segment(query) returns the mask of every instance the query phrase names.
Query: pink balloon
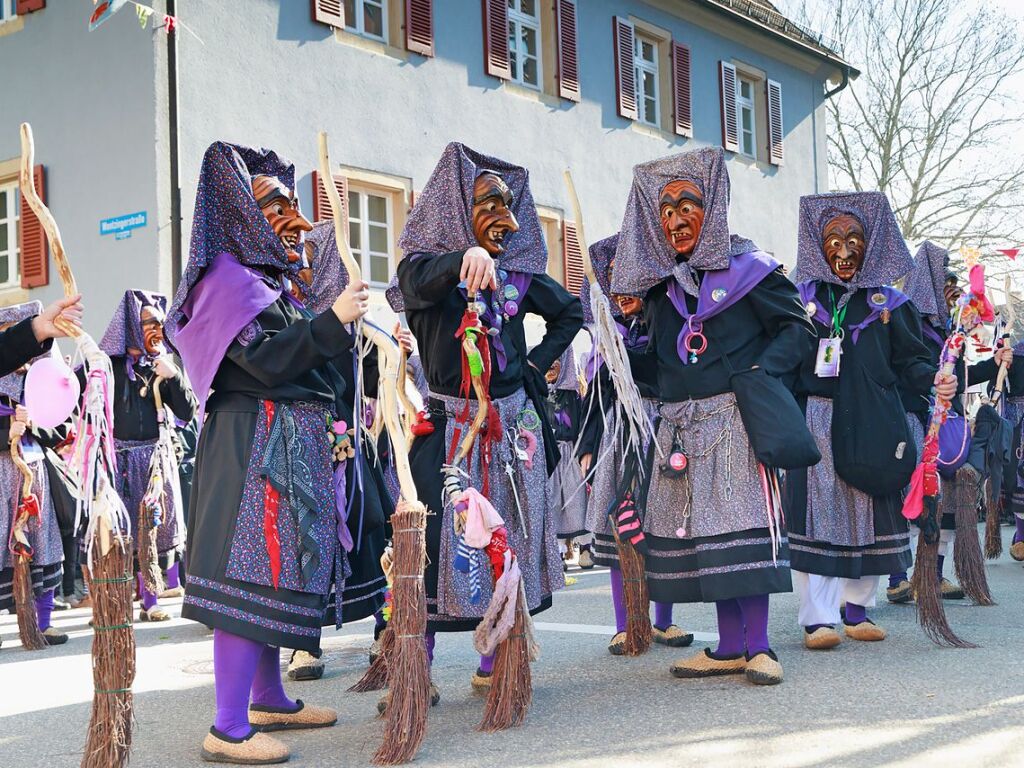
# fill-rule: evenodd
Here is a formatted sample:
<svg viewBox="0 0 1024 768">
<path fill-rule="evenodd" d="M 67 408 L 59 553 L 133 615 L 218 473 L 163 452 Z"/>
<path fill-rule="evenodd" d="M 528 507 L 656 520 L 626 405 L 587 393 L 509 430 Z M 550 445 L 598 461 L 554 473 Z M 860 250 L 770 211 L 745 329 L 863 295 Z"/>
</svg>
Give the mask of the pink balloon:
<svg viewBox="0 0 1024 768">
<path fill-rule="evenodd" d="M 60 358 L 50 356 L 39 360 L 30 366 L 25 382 L 25 405 L 32 423 L 44 429 L 51 429 L 65 422 L 72 413 L 79 400 L 81 392 L 80 382 L 73 371 Z"/>
</svg>

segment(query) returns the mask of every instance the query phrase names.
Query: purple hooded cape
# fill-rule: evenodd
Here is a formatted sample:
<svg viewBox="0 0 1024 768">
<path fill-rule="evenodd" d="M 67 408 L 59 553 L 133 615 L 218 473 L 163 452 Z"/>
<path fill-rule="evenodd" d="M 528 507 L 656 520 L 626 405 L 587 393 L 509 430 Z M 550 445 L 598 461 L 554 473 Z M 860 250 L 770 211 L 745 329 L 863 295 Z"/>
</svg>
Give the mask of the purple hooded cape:
<svg viewBox="0 0 1024 768">
<path fill-rule="evenodd" d="M 611 263 L 614 258 L 620 235 L 616 233 L 595 243 L 589 247 L 589 253 L 597 280 L 603 294 L 611 299 Z M 590 299 L 590 280 L 585 275 L 578 295 L 581 302 L 584 314 L 584 323 L 588 326 L 593 324 L 594 320 L 593 310 Z M 622 316 L 617 304 L 611 302 L 612 315 L 620 321 Z"/>
<path fill-rule="evenodd" d="M 232 340 L 282 294 L 281 276 L 295 274 L 302 263 L 289 264 L 285 249 L 257 205 L 252 190 L 252 177 L 263 175 L 276 177 L 288 190 L 294 190 L 294 167 L 269 150 L 256 149 L 215 141 L 204 154 L 197 190 L 189 260 L 165 326 L 168 337 L 180 354 L 199 403 L 200 423 L 214 376 Z"/>
<path fill-rule="evenodd" d="M 478 244 L 472 228 L 472 209 L 473 187 L 477 177 L 487 171 L 497 172 L 514 195 L 511 210 L 519 223 L 519 231 L 508 236 L 504 244 L 505 252 L 497 258 L 499 268 L 510 273 L 543 274 L 547 267 L 547 252 L 540 223 L 529 185 L 529 174 L 525 168 L 477 152 L 459 143 L 453 142 L 448 144 L 424 188 L 419 194 L 399 239 L 398 246 L 408 258 L 421 254 L 441 254 L 463 251 Z M 386 292 L 389 303 L 395 312 L 404 312 L 404 302 L 395 274 Z"/>
<path fill-rule="evenodd" d="M 15 324 L 41 313 L 43 309 L 43 304 L 37 300 L 0 308 L 0 324 Z M 21 372 L 14 372 L 0 378 L 0 394 L 5 395 L 14 401 L 21 402 L 23 394 L 25 374 Z M 53 349 L 40 357 L 46 357 L 53 353 Z M 1 412 L 0 415 L 10 415 Z M 2 542 L 5 547 L 6 542 Z"/>
<path fill-rule="evenodd" d="M 575 391 L 579 388 L 577 364 L 574 350 L 571 343 L 563 352 L 559 359 L 560 365 L 559 375 L 553 386 L 554 389 L 572 390 Z"/>
<path fill-rule="evenodd" d="M 141 311 L 148 307 L 162 323 L 166 321 L 168 298 L 163 294 L 136 289 L 129 289 L 125 293 L 114 314 L 99 344 L 99 348 L 110 357 L 125 357 L 127 374 L 130 380 L 135 380 L 133 361 L 129 359 L 128 349 L 141 350 L 140 361 L 147 365 L 153 358 L 146 352 L 141 320 Z"/>
</svg>

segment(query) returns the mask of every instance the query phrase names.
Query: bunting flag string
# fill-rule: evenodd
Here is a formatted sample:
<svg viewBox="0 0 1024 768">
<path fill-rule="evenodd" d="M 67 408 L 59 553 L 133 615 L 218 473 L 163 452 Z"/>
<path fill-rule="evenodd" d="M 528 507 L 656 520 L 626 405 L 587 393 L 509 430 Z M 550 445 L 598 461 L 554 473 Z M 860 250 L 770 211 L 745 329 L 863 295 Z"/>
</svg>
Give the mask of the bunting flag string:
<svg viewBox="0 0 1024 768">
<path fill-rule="evenodd" d="M 183 22 L 179 16 L 159 13 L 152 7 L 133 0 L 104 0 L 100 2 L 94 1 L 95 7 L 90 17 L 89 26 L 90 31 L 95 30 L 129 3 L 135 7 L 139 24 L 142 29 L 149 27 L 151 19 L 155 16 L 163 22 L 158 28 L 162 28 L 167 36 L 175 33 L 179 27 L 183 29 L 202 44 L 202 39 L 187 25 Z"/>
</svg>

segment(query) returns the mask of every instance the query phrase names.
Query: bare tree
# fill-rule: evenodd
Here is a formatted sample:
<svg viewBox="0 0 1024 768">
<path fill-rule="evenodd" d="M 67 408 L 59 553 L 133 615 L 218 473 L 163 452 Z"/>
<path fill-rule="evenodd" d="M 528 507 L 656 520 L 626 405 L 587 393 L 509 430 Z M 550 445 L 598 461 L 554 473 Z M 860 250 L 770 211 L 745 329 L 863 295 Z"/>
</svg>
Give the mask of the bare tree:
<svg viewBox="0 0 1024 768">
<path fill-rule="evenodd" d="M 979 247 L 1024 242 L 1024 150 L 1011 141 L 1023 115 L 1011 79 L 1024 71 L 1024 43 L 1016 22 L 976 0 L 803 0 L 803 21 L 842 41 L 846 57 L 862 71 L 861 76 L 828 104 L 828 147 L 833 189 L 879 189 L 888 195 L 907 241 L 914 243 L 929 239 L 953 249 L 963 244 Z M 1000 255 L 992 259 L 1001 269 L 1014 265 Z"/>
</svg>

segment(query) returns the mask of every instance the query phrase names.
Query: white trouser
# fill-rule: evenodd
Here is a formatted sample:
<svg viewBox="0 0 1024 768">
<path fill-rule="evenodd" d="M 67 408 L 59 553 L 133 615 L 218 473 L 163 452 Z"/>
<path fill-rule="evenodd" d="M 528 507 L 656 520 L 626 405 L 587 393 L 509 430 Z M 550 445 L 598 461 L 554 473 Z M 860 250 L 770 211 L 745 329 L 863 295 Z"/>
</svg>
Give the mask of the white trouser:
<svg viewBox="0 0 1024 768">
<path fill-rule="evenodd" d="M 875 575 L 852 579 L 816 575 L 793 570 L 792 575 L 794 587 L 799 597 L 800 603 L 798 621 L 801 626 L 826 625 L 837 625 L 841 622 L 840 605 L 842 601 L 870 608 L 875 606 L 880 576 Z"/>
<path fill-rule="evenodd" d="M 937 555 L 944 556 L 948 553 L 949 545 L 955 538 L 955 530 L 941 529 Z M 920 529 L 915 525 L 910 525 L 910 540 L 911 552 L 916 556 L 918 540 Z"/>
</svg>

